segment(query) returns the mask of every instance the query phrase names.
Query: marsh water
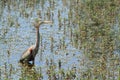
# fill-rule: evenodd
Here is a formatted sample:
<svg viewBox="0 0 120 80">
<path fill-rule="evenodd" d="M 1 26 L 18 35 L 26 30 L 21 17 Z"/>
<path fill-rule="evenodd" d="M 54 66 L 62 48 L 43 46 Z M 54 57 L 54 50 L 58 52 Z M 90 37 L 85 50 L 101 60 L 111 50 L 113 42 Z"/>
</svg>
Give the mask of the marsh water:
<svg viewBox="0 0 120 80">
<path fill-rule="evenodd" d="M 8 80 L 18 80 L 22 77 L 20 75 L 24 73 L 21 73 L 21 68 L 18 62 L 23 52 L 32 45 L 34 45 L 36 40 L 36 32 L 31 22 L 34 18 L 39 17 L 41 17 L 42 20 L 49 20 L 53 21 L 53 24 L 51 25 L 47 24 L 45 25 L 41 25 L 40 30 L 40 36 L 41 36 L 39 52 L 38 53 L 35 60 L 35 67 L 36 71 L 38 74 L 41 73 L 43 74 L 43 79 L 48 79 L 47 74 L 46 72 L 49 65 L 45 64 L 48 60 L 48 64 L 50 64 L 51 63 L 56 65 L 56 71 L 58 68 L 58 62 L 60 61 L 62 62 L 62 66 L 61 67 L 66 70 L 71 69 L 71 68 L 76 66 L 76 64 L 80 63 L 78 62 L 79 58 L 76 57 L 82 56 L 81 55 L 80 51 L 74 48 L 70 43 L 69 34 L 69 30 L 66 30 L 67 34 L 64 34 L 64 30 L 63 32 L 64 27 L 67 27 L 67 25 L 63 24 L 63 20 L 62 23 L 61 30 L 59 30 L 58 11 L 60 11 L 61 15 L 61 20 L 66 19 L 67 21 L 68 17 L 68 7 L 64 6 L 62 1 L 57 0 L 54 4 L 50 5 L 50 2 L 46 0 L 45 3 L 43 0 L 42 2 L 44 3 L 34 3 L 34 6 L 30 7 L 26 7 L 28 6 L 26 2 L 24 1 L 7 2 L 2 5 L 1 6 L 1 10 L 0 29 L 0 54 L 0 58 L 1 74 L 1 78 L 2 80 L 6 78 L 8 78 Z M 64 40 L 65 44 L 65 49 L 62 48 L 64 47 L 62 44 Z M 41 68 L 41 72 L 39 72 L 39 68 Z M 48 9 L 51 8 L 52 5 L 53 9 Z M 53 46 L 53 47 L 51 46 L 52 44 Z M 14 0 L 10 0 L 12 1 Z"/>
<path fill-rule="evenodd" d="M 89 60 L 83 53 L 83 51 L 72 45 L 74 44 L 73 37 L 70 36 L 73 35 L 72 32 L 77 25 L 74 25 L 71 20 L 75 20 L 74 19 L 75 16 L 71 18 L 69 18 L 70 5 L 72 5 L 72 2 L 68 0 L 40 0 L 11 0 L 5 1 L 7 0 L 4 0 L 0 1 L 0 76 L 0 80 L 65 80 L 80 80 L 81 77 L 85 79 L 86 74 L 83 74 L 84 71 L 85 73 L 88 69 L 89 64 L 94 64 L 89 61 Z M 33 68 L 29 68 L 25 69 L 25 67 L 22 67 L 18 62 L 23 52 L 32 45 L 34 45 L 36 41 L 36 32 L 34 27 L 33 26 L 32 22 L 34 19 L 39 17 L 43 20 L 49 20 L 53 22 L 53 24 L 42 24 L 39 30 L 40 32 L 40 44 L 39 51 L 35 59 L 35 64 Z M 110 78 L 108 79 L 113 79 L 117 80 L 118 78 L 119 73 L 118 72 L 114 72 L 115 77 Z M 78 47 L 81 44 L 77 44 Z"/>
</svg>

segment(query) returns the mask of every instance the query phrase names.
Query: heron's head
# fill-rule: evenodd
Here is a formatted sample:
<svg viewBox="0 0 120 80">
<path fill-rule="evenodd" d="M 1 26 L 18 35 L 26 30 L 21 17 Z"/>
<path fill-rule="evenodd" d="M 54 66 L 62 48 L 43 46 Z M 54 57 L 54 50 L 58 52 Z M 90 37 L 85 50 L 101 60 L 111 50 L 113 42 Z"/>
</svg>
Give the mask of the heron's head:
<svg viewBox="0 0 120 80">
<path fill-rule="evenodd" d="M 52 24 L 52 21 L 44 21 L 39 18 L 36 18 L 34 22 L 33 23 L 33 24 L 35 28 L 39 28 L 41 26 L 39 25 L 46 24 Z"/>
</svg>

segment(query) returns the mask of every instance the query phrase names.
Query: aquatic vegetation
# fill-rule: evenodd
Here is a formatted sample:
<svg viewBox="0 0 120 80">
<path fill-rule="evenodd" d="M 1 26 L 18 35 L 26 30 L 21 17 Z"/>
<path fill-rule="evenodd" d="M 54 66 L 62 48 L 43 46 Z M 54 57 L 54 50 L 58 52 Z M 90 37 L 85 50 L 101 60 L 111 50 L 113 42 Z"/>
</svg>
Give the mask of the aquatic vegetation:
<svg viewBox="0 0 120 80">
<path fill-rule="evenodd" d="M 15 0 L 1 0 L 0 3 L 0 47 L 0 79 L 3 80 L 60 80 L 119 80 L 120 70 L 120 55 L 119 51 L 120 41 L 120 33 L 119 29 L 120 17 L 119 10 L 120 4 L 119 6 L 120 0 Z M 35 34 L 34 36 L 35 31 L 30 19 L 38 17 L 42 20 L 49 20 L 53 21 L 53 25 L 49 26 L 50 25 L 41 25 L 44 26 L 40 28 L 40 46 L 39 51 L 36 57 L 35 64 L 34 66 L 28 65 L 30 66 L 22 65 L 18 64 L 18 59 L 19 61 L 21 53 L 28 47 L 32 44 L 34 44 Z"/>
<path fill-rule="evenodd" d="M 88 72 L 93 73 L 91 74 L 95 76 L 94 77 L 93 79 L 110 79 L 110 77 L 113 78 L 118 78 L 119 74 L 110 76 L 111 75 L 107 73 L 109 72 L 110 74 L 112 70 L 114 74 L 116 71 L 118 74 L 117 68 L 113 70 L 109 69 L 111 62 L 112 64 L 111 58 L 114 58 L 115 55 L 114 52 L 118 48 L 116 44 L 116 40 L 120 40 L 117 38 L 119 35 L 116 36 L 116 32 L 114 35 L 115 30 L 113 29 L 116 27 L 118 30 L 119 28 L 119 26 L 115 26 L 115 23 L 116 24 L 118 24 L 118 18 L 116 21 L 116 17 L 120 16 L 119 15 L 119 9 L 118 2 L 120 1 L 114 1 L 116 0 L 110 1 L 87 1 L 87 0 L 83 3 L 79 3 L 77 4 L 81 7 L 75 7 L 75 10 L 73 10 L 77 13 L 74 15 L 78 17 L 74 20 L 77 22 L 78 20 L 78 24 L 77 27 L 74 31 L 74 41 L 76 48 L 81 49 L 83 50 L 85 54 L 92 62 L 92 67 L 90 67 L 90 71 Z M 118 65 L 113 65 L 110 67 L 117 67 L 120 65 L 118 62 Z M 115 62 L 119 60 L 120 60 L 120 57 L 118 60 L 116 56 L 114 60 Z M 80 43 L 80 46 L 76 45 Z M 80 12 L 78 11 L 79 9 L 80 11 Z M 86 73 L 88 74 L 90 73 Z"/>
</svg>

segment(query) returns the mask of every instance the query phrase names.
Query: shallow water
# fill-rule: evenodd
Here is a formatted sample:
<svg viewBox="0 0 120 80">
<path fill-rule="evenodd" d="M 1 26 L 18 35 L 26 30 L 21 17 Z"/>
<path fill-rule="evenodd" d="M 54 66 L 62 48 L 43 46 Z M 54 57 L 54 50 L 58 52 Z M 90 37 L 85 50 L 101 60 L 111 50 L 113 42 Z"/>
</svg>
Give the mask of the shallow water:
<svg viewBox="0 0 120 80">
<path fill-rule="evenodd" d="M 43 6 L 41 5 L 42 1 L 39 2 L 35 5 L 31 7 L 27 7 L 27 1 L 26 4 L 24 2 L 17 0 L 13 5 L 13 0 L 10 2 L 6 2 L 2 7 L 1 5 L 0 32 L 0 62 L 1 76 L 1 80 L 7 79 L 12 80 L 19 80 L 22 76 L 20 75 L 24 74 L 20 71 L 22 71 L 21 67 L 18 63 L 20 57 L 25 50 L 30 46 L 35 44 L 36 38 L 35 30 L 31 22 L 33 19 L 31 18 L 35 18 L 40 16 L 40 15 L 37 15 L 37 13 L 41 12 L 41 15 L 42 21 L 43 20 L 52 20 L 54 24 L 50 25 L 49 24 L 41 25 L 40 30 L 40 32 L 41 38 L 39 51 L 35 59 L 35 68 L 37 71 L 37 73 L 39 73 L 39 69 L 43 76 L 43 79 L 46 80 L 48 79 L 48 75 L 46 74 L 48 67 L 48 66 L 46 63 L 47 60 L 49 64 L 50 63 L 54 64 L 57 66 L 56 70 L 58 70 L 58 62 L 61 61 L 61 68 L 65 70 L 68 70 L 74 67 L 78 67 L 77 69 L 81 68 L 80 67 L 80 57 L 82 57 L 82 55 L 80 51 L 72 46 L 71 44 L 69 32 L 70 32 L 69 29 L 66 29 L 66 31 L 64 31 L 64 27 L 69 27 L 69 26 L 64 24 L 65 25 L 62 25 L 60 31 L 59 29 L 59 17 L 63 23 L 63 19 L 68 19 L 68 10 L 69 12 L 68 6 L 64 6 L 62 1 L 60 0 L 54 2 L 54 5 L 50 5 L 49 2 L 50 1 L 45 0 Z M 50 19 L 48 19 L 48 16 L 46 15 L 47 11 L 49 11 Z M 60 16 L 59 16 L 58 18 L 58 13 L 60 10 Z M 64 43 L 65 46 L 63 46 L 63 41 Z M 66 20 L 66 24 L 68 23 Z M 63 33 L 66 32 L 66 34 Z M 50 46 L 53 45 L 53 47 Z"/>
<path fill-rule="evenodd" d="M 84 23 L 90 24 L 91 24 L 91 22 L 89 23 L 89 18 L 85 17 L 85 19 L 77 19 L 79 15 L 83 15 L 82 16 L 81 18 L 85 16 L 84 14 L 84 10 L 78 10 L 85 6 L 86 8 L 84 8 L 87 13 L 87 5 L 92 6 L 91 4 L 86 5 L 87 0 L 83 1 L 83 0 L 33 0 L 13 0 L 5 1 L 7 0 L 3 0 L 1 1 L 0 2 L 0 36 L 0 80 L 54 80 L 78 80 L 83 79 L 87 80 L 92 79 L 105 80 L 105 76 L 107 80 L 114 80 L 119 78 L 119 71 L 120 73 L 119 66 L 119 54 L 118 50 L 114 51 L 115 55 L 111 54 L 107 55 L 100 54 L 94 54 L 95 57 L 93 57 L 89 58 L 90 54 L 88 52 L 86 56 L 86 53 L 84 51 L 89 51 L 89 46 L 90 42 L 88 39 L 88 44 L 83 42 L 83 48 L 81 47 L 82 43 L 78 43 L 81 41 L 79 40 L 84 40 L 85 36 L 84 31 L 82 32 L 79 31 L 80 28 L 85 28 L 86 24 Z M 40 32 L 40 44 L 39 51 L 35 59 L 35 64 L 32 68 L 24 66 L 21 66 L 18 62 L 23 52 L 32 45 L 34 45 L 36 40 L 36 33 L 35 28 L 34 28 L 32 23 L 34 19 L 39 17 L 43 20 L 49 20 L 53 22 L 53 24 L 42 24 L 39 30 Z M 94 28 L 96 28 L 97 27 L 92 27 L 90 32 L 94 32 Z M 87 44 L 88 45 L 88 49 L 84 48 Z M 102 71 L 102 74 L 100 70 L 104 68 L 106 69 Z M 78 36 L 83 39 L 76 38 L 76 36 Z M 106 57 L 107 56 L 107 59 L 105 61 L 104 56 Z M 78 35 L 75 34 L 78 30 Z M 81 2 L 86 3 L 82 5 Z M 108 57 L 111 55 L 113 57 Z M 75 43 L 75 39 L 77 39 L 76 41 Z M 89 14 L 88 12 L 86 15 Z M 99 47 L 98 45 L 95 46 Z M 86 22 L 83 21 L 85 20 Z M 114 33 L 114 28 L 113 31 Z M 119 34 L 119 29 L 118 32 Z"/>
</svg>

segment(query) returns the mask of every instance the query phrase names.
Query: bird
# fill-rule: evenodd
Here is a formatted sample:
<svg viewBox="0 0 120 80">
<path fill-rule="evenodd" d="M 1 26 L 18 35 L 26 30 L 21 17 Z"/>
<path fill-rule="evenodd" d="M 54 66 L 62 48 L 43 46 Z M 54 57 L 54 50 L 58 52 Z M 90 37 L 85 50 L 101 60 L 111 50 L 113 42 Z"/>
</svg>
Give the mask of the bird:
<svg viewBox="0 0 120 80">
<path fill-rule="evenodd" d="M 25 63 L 34 65 L 35 57 L 38 52 L 39 48 L 40 38 L 39 28 L 42 24 L 46 24 L 50 23 L 51 25 L 52 21 L 42 21 L 42 20 L 38 18 L 36 19 L 35 20 L 33 23 L 34 28 L 35 26 L 36 32 L 36 41 L 35 45 L 30 46 L 22 55 L 19 61 L 20 63 L 24 64 Z M 29 62 L 32 61 L 32 63 Z"/>
</svg>

